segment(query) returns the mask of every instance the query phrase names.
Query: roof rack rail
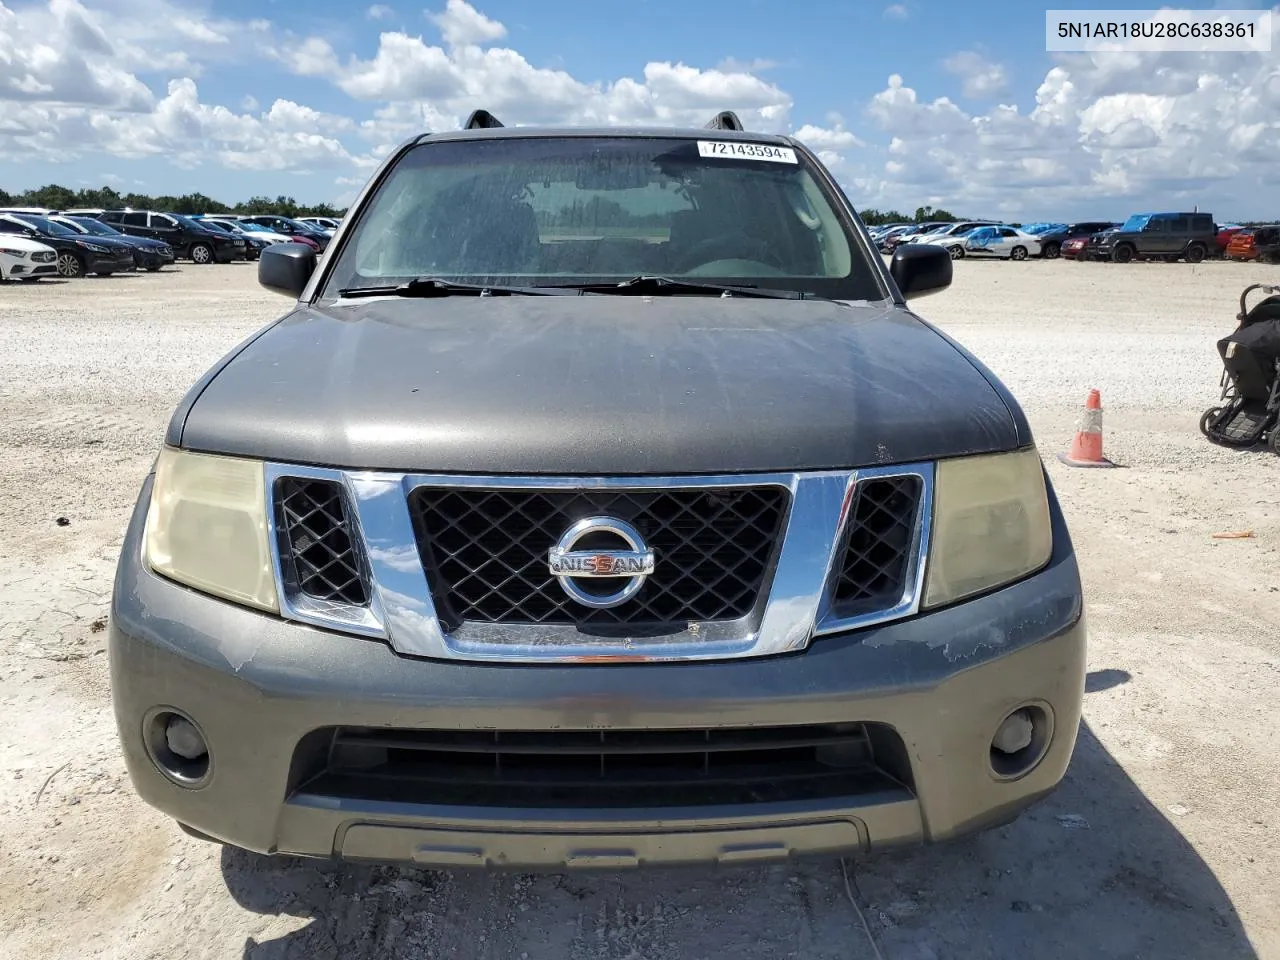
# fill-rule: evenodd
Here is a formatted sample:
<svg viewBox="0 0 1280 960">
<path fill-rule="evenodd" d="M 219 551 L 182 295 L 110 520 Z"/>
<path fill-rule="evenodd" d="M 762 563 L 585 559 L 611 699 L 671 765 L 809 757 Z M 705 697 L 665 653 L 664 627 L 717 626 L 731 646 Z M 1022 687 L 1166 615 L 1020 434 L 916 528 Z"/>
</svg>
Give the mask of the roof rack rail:
<svg viewBox="0 0 1280 960">
<path fill-rule="evenodd" d="M 471 113 L 465 125 L 465 129 L 490 128 L 500 128 L 504 126 L 499 120 L 486 110 L 478 109 Z"/>
<path fill-rule="evenodd" d="M 719 129 L 739 131 L 743 131 L 744 128 L 738 116 L 733 111 L 727 110 L 719 113 L 709 122 L 705 126 L 709 129 Z"/>
</svg>

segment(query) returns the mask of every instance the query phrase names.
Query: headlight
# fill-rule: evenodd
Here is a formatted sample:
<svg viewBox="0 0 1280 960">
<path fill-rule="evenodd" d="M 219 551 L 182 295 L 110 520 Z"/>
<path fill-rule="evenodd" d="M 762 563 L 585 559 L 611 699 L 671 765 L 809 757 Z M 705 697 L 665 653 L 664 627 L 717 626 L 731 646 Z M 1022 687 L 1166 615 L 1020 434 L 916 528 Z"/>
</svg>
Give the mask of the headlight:
<svg viewBox="0 0 1280 960">
<path fill-rule="evenodd" d="M 1052 547 L 1051 524 L 1042 464 L 1037 450 L 1033 447 L 1015 452 L 939 461 L 935 472 L 933 525 L 923 606 L 931 609 L 1016 580 L 1043 567 L 1049 560 Z"/>
<path fill-rule="evenodd" d="M 257 461 L 185 452 L 165 447 L 157 460 L 151 501 L 144 536 L 144 558 L 153 571 L 210 594 L 273 612 L 279 611 L 268 539 L 263 463 Z"/>
<path fill-rule="evenodd" d="M 27 256 L 27 251 L 0 247 L 0 254 L 8 255 L 20 259 L 25 259 Z"/>
<path fill-rule="evenodd" d="M 77 241 L 77 244 L 83 248 L 98 253 L 105 253 L 110 252 L 108 247 L 84 241 Z"/>
</svg>

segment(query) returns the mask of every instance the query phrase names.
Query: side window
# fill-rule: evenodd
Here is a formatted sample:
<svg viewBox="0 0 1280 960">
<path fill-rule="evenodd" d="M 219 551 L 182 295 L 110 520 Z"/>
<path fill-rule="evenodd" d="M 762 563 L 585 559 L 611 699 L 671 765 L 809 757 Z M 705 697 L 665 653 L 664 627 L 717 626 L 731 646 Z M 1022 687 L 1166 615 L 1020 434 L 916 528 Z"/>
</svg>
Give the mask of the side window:
<svg viewBox="0 0 1280 960">
<path fill-rule="evenodd" d="M 1004 237 L 1016 237 L 1017 233 L 1015 229 L 1009 228 L 1001 228 L 1001 235 Z"/>
<path fill-rule="evenodd" d="M 151 223 L 151 227 L 159 229 L 176 229 L 177 223 L 167 216 L 160 214 L 150 214 Z"/>
<path fill-rule="evenodd" d="M 1206 214 L 1204 215 L 1197 214 L 1192 217 L 1192 222 L 1191 229 L 1199 231 L 1212 231 L 1214 227 L 1210 216 Z"/>
<path fill-rule="evenodd" d="M 1171 223 L 1171 230 L 1174 232 L 1186 232 L 1190 229 L 1189 218 L 1185 217 L 1180 217 L 1172 219 Z"/>
<path fill-rule="evenodd" d="M 131 212 L 123 215 L 123 223 L 128 226 L 145 227 L 147 224 L 147 216 L 145 213 Z"/>
<path fill-rule="evenodd" d="M 109 212 L 103 214 L 100 219 L 107 223 L 116 224 L 123 222 L 124 215 L 119 212 Z"/>
<path fill-rule="evenodd" d="M 1152 217 L 1145 227 L 1143 232 L 1152 233 L 1165 233 L 1168 229 L 1168 220 L 1156 217 Z"/>
<path fill-rule="evenodd" d="M 25 232 L 23 227 L 13 221 L 0 219 L 0 233 L 9 234 L 20 234 Z"/>
</svg>

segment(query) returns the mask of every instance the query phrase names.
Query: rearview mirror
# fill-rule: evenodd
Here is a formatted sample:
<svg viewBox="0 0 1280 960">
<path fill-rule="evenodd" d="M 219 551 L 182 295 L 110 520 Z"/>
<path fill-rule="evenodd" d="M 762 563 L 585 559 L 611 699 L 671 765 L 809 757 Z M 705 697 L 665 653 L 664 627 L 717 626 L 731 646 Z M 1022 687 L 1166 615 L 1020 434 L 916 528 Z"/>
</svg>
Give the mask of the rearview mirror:
<svg viewBox="0 0 1280 960">
<path fill-rule="evenodd" d="M 316 266 L 316 253 L 311 247 L 296 242 L 284 242 L 263 249 L 258 264 L 258 277 L 260 285 L 273 292 L 297 298 L 305 288 Z"/>
<path fill-rule="evenodd" d="M 890 273 L 905 299 L 911 299 L 929 295 L 947 288 L 952 283 L 953 269 L 950 253 L 944 246 L 929 244 L 907 244 L 896 247 L 890 266 Z"/>
</svg>

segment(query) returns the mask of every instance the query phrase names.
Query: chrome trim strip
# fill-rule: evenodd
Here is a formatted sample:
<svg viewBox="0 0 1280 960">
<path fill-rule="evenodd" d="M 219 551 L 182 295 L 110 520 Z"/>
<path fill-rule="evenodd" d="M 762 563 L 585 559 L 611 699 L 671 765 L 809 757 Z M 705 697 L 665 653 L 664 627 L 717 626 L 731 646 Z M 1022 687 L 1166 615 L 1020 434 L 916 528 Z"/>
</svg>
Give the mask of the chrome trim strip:
<svg viewBox="0 0 1280 960">
<path fill-rule="evenodd" d="M 384 639 L 400 654 L 439 659 L 531 663 L 719 660 L 773 655 L 803 649 L 814 637 L 908 616 L 918 611 L 927 555 L 932 507 L 933 467 L 929 464 L 791 473 L 658 477 L 475 476 L 358 471 L 267 464 L 268 517 L 282 616 L 314 625 Z M 792 493 L 775 567 L 765 581 L 755 610 L 738 620 L 674 625 L 670 634 L 621 636 L 603 629 L 597 634 L 567 625 L 517 625 L 468 622 L 446 634 L 438 618 L 409 514 L 408 495 L 417 487 L 574 490 L 629 489 L 680 489 L 770 485 L 786 487 Z M 354 527 L 365 555 L 371 584 L 371 603 L 366 609 L 310 601 L 289 587 L 282 565 L 274 492 L 277 480 L 285 475 L 341 482 L 348 493 Z M 921 503 L 903 600 L 890 609 L 852 618 L 832 619 L 828 608 L 836 566 L 858 480 L 906 474 L 922 477 Z"/>
</svg>

